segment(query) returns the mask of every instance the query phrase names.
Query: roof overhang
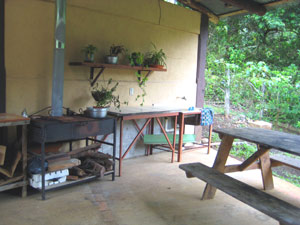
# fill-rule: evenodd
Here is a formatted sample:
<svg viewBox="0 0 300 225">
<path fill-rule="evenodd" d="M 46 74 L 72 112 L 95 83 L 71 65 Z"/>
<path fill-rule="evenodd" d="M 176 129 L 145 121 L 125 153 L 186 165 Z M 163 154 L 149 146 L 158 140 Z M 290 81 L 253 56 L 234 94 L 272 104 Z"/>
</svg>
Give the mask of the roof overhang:
<svg viewBox="0 0 300 225">
<path fill-rule="evenodd" d="M 296 0 L 237 0 L 177 0 L 181 3 L 188 7 L 207 15 L 212 22 L 217 23 L 221 17 L 222 18 L 242 14 L 254 13 L 258 15 L 263 16 L 270 8 L 277 7 L 280 5 L 290 3 Z"/>
</svg>

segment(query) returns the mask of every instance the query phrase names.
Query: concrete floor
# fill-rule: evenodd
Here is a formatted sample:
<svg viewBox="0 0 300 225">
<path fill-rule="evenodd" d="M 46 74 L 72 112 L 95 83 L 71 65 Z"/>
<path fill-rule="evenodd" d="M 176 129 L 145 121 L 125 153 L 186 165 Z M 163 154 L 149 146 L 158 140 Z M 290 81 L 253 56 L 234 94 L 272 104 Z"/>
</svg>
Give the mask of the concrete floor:
<svg viewBox="0 0 300 225">
<path fill-rule="evenodd" d="M 238 225 L 247 224 L 278 224 L 278 222 L 218 190 L 214 200 L 200 201 L 205 183 L 197 179 L 187 179 L 184 172 L 178 168 L 179 163 L 170 163 L 170 153 L 165 152 L 146 157 L 124 160 L 122 177 L 117 177 L 114 183 L 107 177 L 101 180 L 53 191 L 47 193 L 47 201 L 41 201 L 40 192 L 31 192 L 27 198 L 22 199 L 14 192 L 0 192 L 0 225 L 17 225 L 21 224 L 42 225 L 90 225 L 94 224 L 115 225 L 165 225 L 169 224 L 176 225 L 184 225 L 205 224 L 209 225 L 230 224 Z M 300 188 L 274 177 L 275 187 L 270 193 L 295 205 L 300 207 Z M 217 151 L 212 151 L 210 155 L 205 154 L 205 149 L 183 153 L 183 163 L 199 161 L 211 166 Z M 241 173 L 233 173 L 232 176 L 256 187 L 262 189 L 262 184 L 260 171 L 255 170 Z M 236 159 L 230 159 L 227 163 L 235 163 Z"/>
</svg>

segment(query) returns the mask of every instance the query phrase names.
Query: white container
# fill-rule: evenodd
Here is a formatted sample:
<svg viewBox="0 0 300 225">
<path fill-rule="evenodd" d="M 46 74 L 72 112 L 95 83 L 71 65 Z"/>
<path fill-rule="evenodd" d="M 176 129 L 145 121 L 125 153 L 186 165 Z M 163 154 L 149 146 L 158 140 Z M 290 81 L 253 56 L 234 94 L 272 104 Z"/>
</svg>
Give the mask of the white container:
<svg viewBox="0 0 300 225">
<path fill-rule="evenodd" d="M 69 175 L 69 171 L 68 169 L 64 169 L 66 170 L 62 170 L 48 173 L 45 174 L 45 187 L 60 183 L 62 183 L 66 181 L 66 177 Z M 31 178 L 29 180 L 30 184 L 32 187 L 41 189 L 42 187 L 42 175 L 40 174 L 33 174 Z"/>
</svg>

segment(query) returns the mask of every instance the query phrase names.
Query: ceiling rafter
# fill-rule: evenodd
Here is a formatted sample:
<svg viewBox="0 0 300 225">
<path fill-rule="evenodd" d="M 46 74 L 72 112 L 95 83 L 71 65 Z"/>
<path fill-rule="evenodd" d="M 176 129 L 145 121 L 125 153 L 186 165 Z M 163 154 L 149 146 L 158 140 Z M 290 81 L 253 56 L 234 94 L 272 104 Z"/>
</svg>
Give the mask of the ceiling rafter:
<svg viewBox="0 0 300 225">
<path fill-rule="evenodd" d="M 254 1 L 250 0 L 220 0 L 226 3 L 236 7 L 246 10 L 252 13 L 255 13 L 261 16 L 263 16 L 266 12 L 267 11 L 264 5 Z"/>
<path fill-rule="evenodd" d="M 296 0 L 278 0 L 280 1 L 276 1 L 264 4 L 264 7 L 271 7 L 283 4 L 294 1 Z M 246 13 L 249 11 L 242 9 L 244 10 L 240 10 L 228 13 L 222 14 L 223 15 L 219 15 L 218 14 L 219 18 L 223 18 L 233 16 L 240 14 Z"/>
<path fill-rule="evenodd" d="M 193 0 L 177 0 L 181 3 L 195 10 L 200 12 L 201 13 L 206 14 L 212 22 L 217 23 L 218 23 L 219 19 L 219 17 L 210 10 L 204 6 L 197 2 Z"/>
</svg>

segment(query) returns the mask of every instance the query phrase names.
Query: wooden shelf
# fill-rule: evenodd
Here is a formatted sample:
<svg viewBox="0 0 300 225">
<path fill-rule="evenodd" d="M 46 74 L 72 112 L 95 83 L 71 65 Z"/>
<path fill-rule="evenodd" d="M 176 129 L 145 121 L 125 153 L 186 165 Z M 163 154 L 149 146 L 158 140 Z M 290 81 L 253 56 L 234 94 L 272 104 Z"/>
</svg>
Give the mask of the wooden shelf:
<svg viewBox="0 0 300 225">
<path fill-rule="evenodd" d="M 165 72 L 168 70 L 164 68 L 163 69 L 152 67 L 132 66 L 128 65 L 116 64 L 106 64 L 102 63 L 82 62 L 70 62 L 69 65 L 72 66 L 81 66 L 88 67 L 90 68 L 90 72 L 91 86 L 93 86 L 104 70 L 105 68 L 114 69 L 123 69 L 134 70 L 138 71 L 139 75 L 143 71 L 147 72 L 148 73 L 144 76 L 148 77 L 149 76 L 151 72 L 156 71 L 161 72 Z M 96 77 L 94 79 L 94 70 L 95 68 L 99 68 L 100 70 Z"/>
</svg>

